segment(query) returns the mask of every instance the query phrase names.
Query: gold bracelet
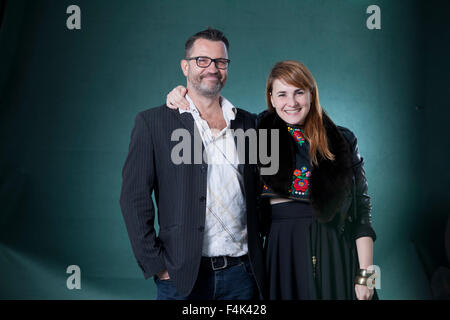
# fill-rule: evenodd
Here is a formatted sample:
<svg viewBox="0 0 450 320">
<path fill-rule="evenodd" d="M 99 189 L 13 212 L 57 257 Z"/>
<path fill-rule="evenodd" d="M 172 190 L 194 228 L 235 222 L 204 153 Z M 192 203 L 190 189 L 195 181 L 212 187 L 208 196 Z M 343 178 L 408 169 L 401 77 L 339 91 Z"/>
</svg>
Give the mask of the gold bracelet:
<svg viewBox="0 0 450 320">
<path fill-rule="evenodd" d="M 354 280 L 354 284 L 357 284 L 367 286 L 367 283 L 370 279 L 367 277 L 363 277 L 359 275 L 357 275 Z M 372 282 L 372 286 L 375 286 L 376 282 L 375 283 L 375 279 L 371 279 Z"/>
<path fill-rule="evenodd" d="M 364 277 L 368 277 L 374 274 L 375 272 L 376 271 L 372 270 L 370 272 L 366 269 L 359 269 L 357 276 L 358 275 Z"/>
<path fill-rule="evenodd" d="M 357 275 L 354 280 L 354 283 L 357 284 L 367 286 L 367 279 L 369 278 L 365 277 L 361 276 L 362 275 Z"/>
</svg>

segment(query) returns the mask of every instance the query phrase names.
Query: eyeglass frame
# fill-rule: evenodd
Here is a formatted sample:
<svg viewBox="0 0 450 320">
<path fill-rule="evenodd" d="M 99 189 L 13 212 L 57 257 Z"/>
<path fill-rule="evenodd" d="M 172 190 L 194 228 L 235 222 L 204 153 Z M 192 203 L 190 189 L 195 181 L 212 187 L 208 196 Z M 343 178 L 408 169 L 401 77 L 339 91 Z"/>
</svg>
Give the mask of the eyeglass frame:
<svg viewBox="0 0 450 320">
<path fill-rule="evenodd" d="M 201 68 L 208 68 L 211 64 L 213 61 L 214 63 L 216 68 L 222 70 L 226 70 L 231 61 L 230 59 L 222 58 L 218 58 L 214 59 L 206 56 L 199 56 L 195 57 L 185 58 L 184 60 L 190 61 L 191 60 L 196 60 L 196 65 Z M 198 59 L 200 58 L 205 58 L 210 60 L 210 62 L 207 66 L 200 66 L 198 63 Z M 217 60 L 224 60 L 227 62 L 227 66 L 224 68 L 219 68 L 217 65 Z"/>
</svg>

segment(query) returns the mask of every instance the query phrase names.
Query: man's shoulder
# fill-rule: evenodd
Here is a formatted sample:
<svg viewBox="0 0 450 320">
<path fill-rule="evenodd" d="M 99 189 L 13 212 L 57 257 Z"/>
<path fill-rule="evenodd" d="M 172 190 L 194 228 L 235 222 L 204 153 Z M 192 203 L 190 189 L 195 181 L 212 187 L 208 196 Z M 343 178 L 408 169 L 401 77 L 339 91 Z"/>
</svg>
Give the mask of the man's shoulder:
<svg viewBox="0 0 450 320">
<path fill-rule="evenodd" d="M 180 113 L 179 112 L 178 110 L 174 110 L 167 107 L 165 103 L 163 105 L 155 107 L 150 108 L 139 112 L 137 116 L 137 117 L 141 117 L 148 123 L 152 123 L 164 121 L 164 119 L 168 117 L 173 117 L 176 113 Z"/>
<path fill-rule="evenodd" d="M 139 115 L 145 118 L 153 117 L 159 115 L 163 114 L 165 111 L 165 109 L 168 109 L 165 104 L 158 106 L 149 108 L 141 111 L 140 110 Z"/>
</svg>

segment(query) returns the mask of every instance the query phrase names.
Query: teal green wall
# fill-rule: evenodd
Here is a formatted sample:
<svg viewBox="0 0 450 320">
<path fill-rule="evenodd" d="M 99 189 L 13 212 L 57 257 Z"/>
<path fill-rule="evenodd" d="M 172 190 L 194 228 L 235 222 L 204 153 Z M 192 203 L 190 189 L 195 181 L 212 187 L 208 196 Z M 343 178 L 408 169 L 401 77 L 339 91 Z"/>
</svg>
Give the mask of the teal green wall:
<svg viewBox="0 0 450 320">
<path fill-rule="evenodd" d="M 431 297 L 424 268 L 416 249 L 419 242 L 428 254 L 428 244 L 442 239 L 431 236 L 449 212 L 449 175 L 445 166 L 448 157 L 445 119 L 449 112 L 446 97 L 448 79 L 448 28 L 441 2 L 369 0 L 245 1 L 85 1 L 80 0 L 26 1 L 6 1 L 4 20 L 0 30 L 0 284 L 0 298 L 63 299 L 155 299 L 155 287 L 151 278 L 145 282 L 132 253 L 119 205 L 122 166 L 126 157 L 134 118 L 139 111 L 161 105 L 170 89 L 186 82 L 178 65 L 184 53 L 184 43 L 189 36 L 209 26 L 223 30 L 230 41 L 229 79 L 223 93 L 234 104 L 253 112 L 265 110 L 264 89 L 266 77 L 272 65 L 279 60 L 294 59 L 304 62 L 316 77 L 323 106 L 336 123 L 350 128 L 358 137 L 360 152 L 364 158 L 373 210 L 374 226 L 377 232 L 374 263 L 380 266 L 382 278 L 379 294 L 382 299 L 427 299 Z M 73 31 L 66 29 L 66 8 L 73 3 L 79 5 L 82 13 L 82 30 Z M 82 290 L 67 290 L 65 269 L 72 264 L 79 265 L 82 273 Z M 381 7 L 382 30 L 368 30 L 366 8 L 374 3 Z"/>
</svg>

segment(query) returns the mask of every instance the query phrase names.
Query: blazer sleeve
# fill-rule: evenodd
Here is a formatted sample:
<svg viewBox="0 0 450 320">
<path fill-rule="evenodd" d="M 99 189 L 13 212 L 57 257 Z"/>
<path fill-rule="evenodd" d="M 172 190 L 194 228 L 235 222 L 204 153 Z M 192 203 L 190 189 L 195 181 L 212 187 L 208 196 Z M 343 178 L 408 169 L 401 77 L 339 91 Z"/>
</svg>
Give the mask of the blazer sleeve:
<svg viewBox="0 0 450 320">
<path fill-rule="evenodd" d="M 353 221 L 353 238 L 356 239 L 361 237 L 370 236 L 375 242 L 376 238 L 376 234 L 372 227 L 371 204 L 371 200 L 368 194 L 368 186 L 363 165 L 364 161 L 359 152 L 357 143 L 357 139 L 354 134 L 349 131 L 350 133 L 349 141 L 351 146 L 352 154 L 352 166 L 354 178 L 354 197 L 353 214 L 355 221 Z"/>
<path fill-rule="evenodd" d="M 152 194 L 156 179 L 154 165 L 154 150 L 151 132 L 142 114 L 140 112 L 136 117 L 128 153 L 122 172 L 123 181 L 120 199 L 120 204 L 128 233 L 133 251 L 139 265 L 143 272 L 146 279 L 161 271 L 166 269 L 162 253 L 162 248 L 158 238 L 154 227 L 155 211 L 152 198 Z"/>
</svg>

